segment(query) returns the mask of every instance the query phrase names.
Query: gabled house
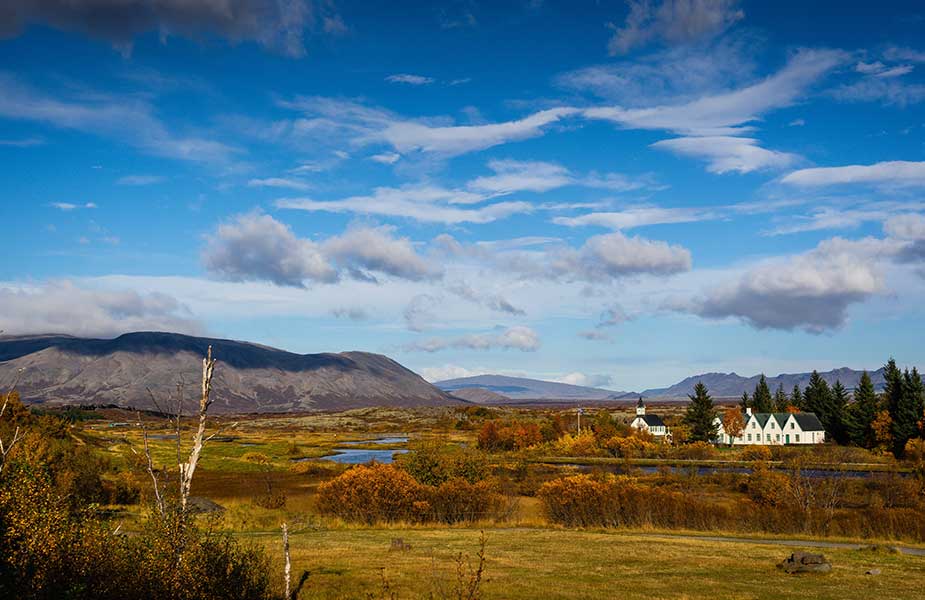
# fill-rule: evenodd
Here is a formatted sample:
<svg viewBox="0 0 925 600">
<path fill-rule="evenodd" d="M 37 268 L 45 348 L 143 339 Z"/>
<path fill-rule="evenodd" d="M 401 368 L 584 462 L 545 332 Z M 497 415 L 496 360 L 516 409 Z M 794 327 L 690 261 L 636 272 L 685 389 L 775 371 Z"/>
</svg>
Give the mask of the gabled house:
<svg viewBox="0 0 925 600">
<path fill-rule="evenodd" d="M 636 429 L 647 432 L 659 439 L 666 439 L 670 440 L 670 431 L 662 419 L 657 415 L 651 414 L 647 414 L 645 405 L 641 396 L 636 407 L 636 417 L 631 421 L 630 426 Z"/>
<path fill-rule="evenodd" d="M 716 444 L 751 445 L 798 445 L 819 444 L 825 442 L 825 429 L 814 413 L 753 413 L 749 407 L 745 415 L 745 426 L 740 436 L 732 438 L 725 432 L 721 419 L 717 417 L 715 421 L 718 427 Z"/>
</svg>

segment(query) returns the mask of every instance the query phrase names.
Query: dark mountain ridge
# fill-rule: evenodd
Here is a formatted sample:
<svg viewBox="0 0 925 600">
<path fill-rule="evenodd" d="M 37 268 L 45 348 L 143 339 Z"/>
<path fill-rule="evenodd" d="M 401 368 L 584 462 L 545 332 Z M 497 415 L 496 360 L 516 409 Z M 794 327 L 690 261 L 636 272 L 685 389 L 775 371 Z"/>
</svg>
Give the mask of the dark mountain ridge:
<svg viewBox="0 0 925 600">
<path fill-rule="evenodd" d="M 702 381 L 713 397 L 739 397 L 745 392 L 752 393 L 760 379 L 760 374 L 745 378 L 735 373 L 705 373 L 689 377 L 667 388 L 648 389 L 641 392 L 643 396 L 655 398 L 685 398 L 692 393 L 695 385 Z M 845 367 L 818 373 L 830 386 L 839 380 L 849 391 L 857 386 L 863 371 Z M 768 385 L 773 393 L 781 383 L 785 391 L 789 394 L 795 385 L 799 385 L 801 389 L 805 389 L 811 377 L 811 372 L 805 373 L 781 374 L 771 377 L 766 377 Z M 868 372 L 877 391 L 884 389 L 883 367 Z"/>
<path fill-rule="evenodd" d="M 470 388 L 478 388 L 499 394 L 513 400 L 551 399 L 560 400 L 599 400 L 608 399 L 625 393 L 598 388 L 574 385 L 527 378 L 498 375 L 479 375 L 475 376 L 440 381 L 433 384 L 441 389 L 454 394 L 458 391 Z"/>
<path fill-rule="evenodd" d="M 182 380 L 190 408 L 200 379 L 201 360 L 210 344 L 219 363 L 214 384 L 216 399 L 212 408 L 218 412 L 285 412 L 324 409 L 342 409 L 365 406 L 411 406 L 442 405 L 460 402 L 386 356 L 362 352 L 298 354 L 266 346 L 245 342 L 158 332 L 136 332 L 109 339 L 90 339 L 61 335 L 0 336 L 0 388 L 8 388 L 18 379 L 17 389 L 27 401 L 54 404 L 113 404 L 125 407 L 154 408 L 148 389 L 164 404 Z"/>
</svg>

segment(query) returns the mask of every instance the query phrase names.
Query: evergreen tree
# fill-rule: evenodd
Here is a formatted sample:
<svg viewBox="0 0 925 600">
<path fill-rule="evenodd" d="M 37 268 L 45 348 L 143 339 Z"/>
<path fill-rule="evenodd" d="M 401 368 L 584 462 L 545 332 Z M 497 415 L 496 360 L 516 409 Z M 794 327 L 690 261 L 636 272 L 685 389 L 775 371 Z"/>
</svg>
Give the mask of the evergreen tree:
<svg viewBox="0 0 925 600">
<path fill-rule="evenodd" d="M 809 412 L 815 413 L 821 418 L 821 413 L 825 411 L 830 401 L 831 391 L 826 381 L 814 370 L 811 375 L 809 383 L 803 394 L 803 403 L 802 408 Z"/>
<path fill-rule="evenodd" d="M 801 411 L 804 407 L 804 399 L 799 384 L 795 384 L 792 392 L 790 396 L 790 405 Z"/>
<path fill-rule="evenodd" d="M 782 383 L 780 383 L 774 395 L 774 412 L 786 412 L 790 401 L 785 391 L 784 391 Z"/>
<path fill-rule="evenodd" d="M 848 392 L 838 379 L 832 387 L 830 397 L 830 402 L 823 415 L 827 419 L 822 422 L 837 443 L 843 445 L 848 443 L 849 439 L 846 423 L 846 410 L 848 405 L 849 397 Z"/>
<path fill-rule="evenodd" d="M 690 402 L 682 422 L 690 428 L 689 441 L 697 441 L 710 442 L 716 438 L 718 427 L 715 422 L 717 411 L 706 387 L 701 381 L 695 387 L 693 395 L 689 395 Z"/>
<path fill-rule="evenodd" d="M 742 413 L 746 413 L 748 408 L 751 407 L 751 402 L 747 391 L 744 391 L 739 403 L 740 408 Z"/>
<path fill-rule="evenodd" d="M 752 403 L 754 411 L 760 413 L 769 413 L 773 411 L 773 402 L 770 390 L 764 374 L 762 374 L 756 387 L 752 399 Z"/>
<path fill-rule="evenodd" d="M 877 437 L 873 425 L 881 408 L 871 379 L 868 373 L 864 371 L 854 392 L 854 402 L 848 407 L 846 422 L 849 437 L 853 443 L 863 448 L 872 449 L 877 445 Z"/>
<path fill-rule="evenodd" d="M 886 384 L 885 395 L 888 410 L 891 418 L 892 452 L 898 458 L 903 456 L 907 441 L 918 433 L 918 422 L 921 416 L 916 410 L 915 391 L 907 388 L 915 385 L 913 376 L 907 371 L 904 375 L 896 365 L 895 360 L 891 358 L 884 368 L 884 376 Z M 919 377 L 918 382 L 920 388 L 921 382 Z M 918 378 L 917 371 L 914 376 Z"/>
</svg>

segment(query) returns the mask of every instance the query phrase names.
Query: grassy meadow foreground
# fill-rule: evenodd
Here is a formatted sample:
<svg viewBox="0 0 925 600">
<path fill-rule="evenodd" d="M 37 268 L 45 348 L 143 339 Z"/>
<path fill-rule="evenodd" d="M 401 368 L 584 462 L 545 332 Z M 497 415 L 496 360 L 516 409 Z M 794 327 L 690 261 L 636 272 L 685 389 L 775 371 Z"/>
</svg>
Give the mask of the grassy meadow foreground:
<svg viewBox="0 0 925 600">
<path fill-rule="evenodd" d="M 19 406 L 16 418 L 31 428 L 29 441 L 20 444 L 15 469 L 49 473 L 45 487 L 20 492 L 40 503 L 50 498 L 81 498 L 80 506 L 64 509 L 51 503 L 24 525 L 14 521 L 10 527 L 26 540 L 57 511 L 46 537 L 64 546 L 44 550 L 48 561 L 69 561 L 70 520 L 92 518 L 100 550 L 122 557 L 123 577 L 131 578 L 133 557 L 152 553 L 151 570 L 174 569 L 179 551 L 170 549 L 189 532 L 200 532 L 183 544 L 189 565 L 167 592 L 150 592 L 149 597 L 283 598 L 281 523 L 288 524 L 293 584 L 308 573 L 300 598 L 595 598 L 862 598 L 914 598 L 925 583 L 925 557 L 866 549 L 823 548 L 834 569 L 829 576 L 786 576 L 774 566 L 800 545 L 771 545 L 758 540 L 829 540 L 922 547 L 925 542 L 925 482 L 922 456 L 913 452 L 901 461 L 884 451 L 842 446 L 717 448 L 697 441 L 668 446 L 624 426 L 633 406 L 613 404 L 587 412 L 579 434 L 574 410 L 551 407 L 517 408 L 462 407 L 409 409 L 377 408 L 300 415 L 212 417 L 190 497 L 195 516 L 172 521 L 158 516 L 152 477 L 166 496 L 176 493 L 178 456 L 188 454 L 197 421 L 180 419 L 181 446 L 176 444 L 177 422 L 158 414 L 137 415 L 120 409 L 29 411 Z M 180 589 L 201 575 L 199 569 L 223 570 L 244 582 L 238 590 L 212 594 Z M 386 464 L 346 464 L 328 458 L 342 452 L 370 451 Z M 680 430 L 683 406 L 668 403 L 654 408 Z M 753 541 L 712 541 L 701 537 L 712 533 Z M 97 597 L 90 584 L 72 597 Z M 481 531 L 485 535 L 484 562 L 479 559 Z"/>
</svg>

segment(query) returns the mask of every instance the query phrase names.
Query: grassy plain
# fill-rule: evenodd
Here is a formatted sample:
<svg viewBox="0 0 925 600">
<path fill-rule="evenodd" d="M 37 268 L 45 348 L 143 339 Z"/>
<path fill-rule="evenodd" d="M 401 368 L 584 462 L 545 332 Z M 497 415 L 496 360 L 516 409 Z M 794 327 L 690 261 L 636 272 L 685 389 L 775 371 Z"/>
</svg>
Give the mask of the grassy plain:
<svg viewBox="0 0 925 600">
<path fill-rule="evenodd" d="M 784 575 L 774 565 L 797 548 L 749 543 L 678 539 L 649 534 L 553 529 L 498 528 L 486 530 L 486 565 L 483 591 L 486 598 L 523 599 L 548 598 L 577 599 L 589 598 L 662 599 L 727 599 L 748 600 L 795 599 L 842 600 L 877 598 L 893 600 L 917 600 L 925 587 L 925 558 L 867 550 L 821 549 L 834 566 L 831 575 Z M 302 530 L 291 537 L 294 574 L 306 569 L 311 572 L 304 598 L 383 598 L 383 576 L 397 598 L 427 598 L 429 593 L 448 588 L 455 577 L 456 557 L 460 552 L 474 563 L 480 531 L 460 528 L 366 529 Z M 278 535 L 253 536 L 255 542 L 266 546 L 275 564 L 280 564 L 281 552 Z M 406 551 L 390 551 L 390 540 L 400 537 L 412 548 Z M 864 575 L 869 569 L 881 569 L 879 576 Z"/>
</svg>

